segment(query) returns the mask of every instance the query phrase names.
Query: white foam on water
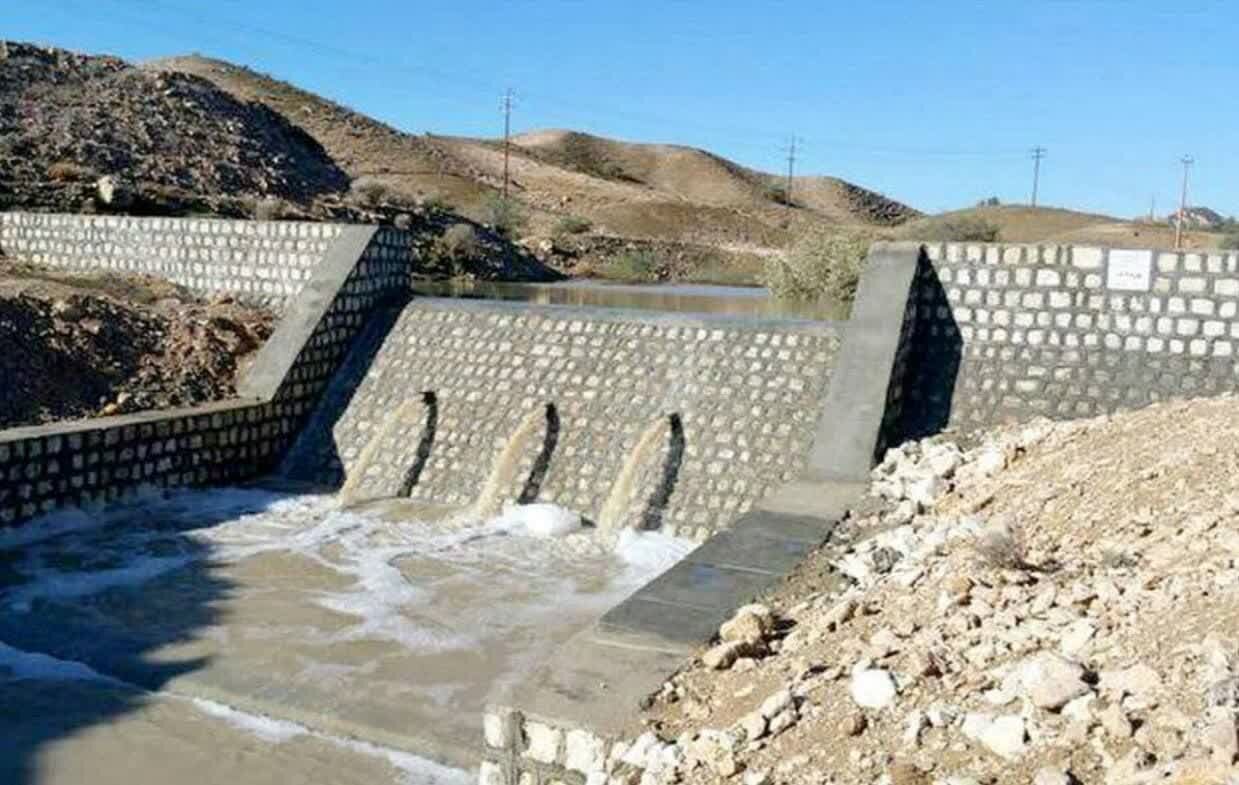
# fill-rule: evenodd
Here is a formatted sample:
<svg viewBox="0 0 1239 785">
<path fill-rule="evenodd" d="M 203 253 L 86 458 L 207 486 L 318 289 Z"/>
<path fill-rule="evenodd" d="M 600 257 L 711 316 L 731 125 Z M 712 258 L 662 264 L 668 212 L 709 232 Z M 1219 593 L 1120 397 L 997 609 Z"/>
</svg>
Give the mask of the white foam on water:
<svg viewBox="0 0 1239 785">
<path fill-rule="evenodd" d="M 522 532 L 530 536 L 544 538 L 556 538 L 578 531 L 582 528 L 582 519 L 578 513 L 553 504 L 542 503 L 532 504 L 508 504 L 494 523 L 504 530 Z"/>
<path fill-rule="evenodd" d="M 72 600 L 139 585 L 202 560 L 226 564 L 277 551 L 300 555 L 353 581 L 347 589 L 312 593 L 311 602 L 358 620 L 333 636 L 332 640 L 390 640 L 410 650 L 439 651 L 470 648 L 486 637 L 490 624 L 509 629 L 570 611 L 584 615 L 619 601 L 636 585 L 669 567 L 693 547 L 691 543 L 656 533 L 624 531 L 612 551 L 603 534 L 583 528 L 578 513 L 550 504 L 510 505 L 500 517 L 487 521 L 454 520 L 437 523 L 383 520 L 378 516 L 342 510 L 335 497 L 323 495 L 285 495 L 258 489 L 227 488 L 154 493 L 107 514 L 109 519 L 128 518 L 128 525 L 96 533 L 82 516 L 46 519 L 34 525 L 49 536 L 29 540 L 20 569 L 26 581 L 0 593 L 0 603 L 14 611 L 30 611 L 39 600 Z M 441 586 L 461 587 L 469 583 L 493 587 L 499 602 L 471 609 L 456 623 L 430 624 L 410 616 L 436 603 Z M 451 578 L 419 578 L 415 564 L 408 575 L 401 564 L 425 558 L 450 565 Z M 101 566 L 67 570 L 56 566 L 55 554 L 74 553 Z M 504 602 L 508 593 L 498 580 L 514 581 L 527 595 L 523 604 Z"/>
<path fill-rule="evenodd" d="M 0 609 L 33 610 L 39 601 L 89 603 L 93 594 L 132 588 L 201 561 L 209 561 L 211 571 L 270 553 L 297 555 L 343 578 L 343 589 L 302 589 L 304 601 L 354 619 L 331 630 L 279 628 L 301 645 L 323 647 L 342 642 L 387 641 L 416 656 L 500 646 L 511 666 L 503 678 L 516 680 L 570 630 L 586 624 L 687 554 L 696 544 L 654 532 L 623 531 L 617 535 L 582 527 L 579 514 L 553 505 L 512 505 L 499 517 L 484 522 L 463 517 L 435 522 L 386 520 L 374 514 L 343 510 L 335 497 L 323 495 L 283 495 L 265 490 L 235 488 L 168 492 L 152 496 L 107 516 L 128 518 L 126 524 L 103 531 L 79 531 L 33 543 L 23 550 L 24 561 L 15 565 L 24 581 L 0 592 Z M 236 641 L 258 637 L 270 625 L 252 625 L 233 631 Z M 246 592 L 264 590 L 263 586 L 241 585 L 231 595 L 242 603 Z M 226 648 L 231 635 L 215 636 Z M 317 661 L 332 664 L 327 650 Z"/>
<path fill-rule="evenodd" d="M 36 580 L 12 590 L 5 595 L 7 607 L 14 612 L 24 613 L 30 611 L 33 603 L 41 599 L 68 599 L 97 594 L 111 588 L 138 585 L 186 566 L 193 560 L 190 556 L 156 557 L 140 555 L 123 567 L 93 571 L 67 572 L 47 569 L 41 570 Z"/>
<path fill-rule="evenodd" d="M 244 712 L 214 701 L 200 698 L 190 698 L 189 701 L 200 711 L 209 716 L 222 720 L 231 726 L 249 733 L 268 743 L 280 744 L 297 737 L 310 734 L 309 729 L 297 723 Z"/>
<path fill-rule="evenodd" d="M 268 554 L 286 554 L 306 559 L 338 576 L 321 588 L 291 589 L 290 600 L 315 605 L 352 618 L 341 628 L 280 628 L 281 640 L 297 648 L 304 679 L 311 673 L 341 692 L 365 687 L 388 658 L 459 652 L 464 656 L 500 652 L 491 680 L 494 690 L 522 681 L 563 640 L 687 554 L 697 544 L 655 532 L 623 531 L 617 535 L 582 526 L 579 514 L 551 505 L 514 505 L 492 520 L 399 521 L 343 509 L 335 496 L 287 495 L 262 490 L 233 488 L 156 493 L 98 516 L 65 514 L 34 524 L 41 534 L 22 536 L 22 559 L 11 563 L 23 581 L 0 591 L 0 608 L 35 609 L 40 601 L 88 604 L 94 594 L 133 588 L 201 561 L 212 571 Z M 306 734 L 388 761 L 410 785 L 463 785 L 471 776 L 410 754 L 355 740 L 331 737 L 286 721 L 262 717 L 208 701 L 196 701 L 202 712 L 243 728 L 269 743 L 283 743 Z M 106 678 L 85 666 L 0 646 L 0 666 L 24 678 Z M 432 702 L 444 712 L 476 711 L 479 694 L 468 685 L 446 682 L 389 684 Z M 332 653 L 331 644 L 365 640 L 395 644 L 375 649 L 375 659 L 341 662 Z M 228 657 L 228 641 L 254 638 L 273 625 L 257 623 L 213 632 Z M 246 593 L 268 591 L 265 585 L 243 582 L 232 590 L 229 602 L 245 602 Z M 124 522 L 100 531 L 100 524 L 114 521 Z"/>
<path fill-rule="evenodd" d="M 18 527 L 0 530 L 0 550 L 8 550 L 44 541 L 68 533 L 86 530 L 104 524 L 104 516 L 97 514 L 93 515 L 80 508 L 65 508 Z"/>
<path fill-rule="evenodd" d="M 117 686 L 128 686 L 116 680 L 100 673 L 80 662 L 59 659 L 45 654 L 17 649 L 0 642 L 0 668 L 10 672 L 5 680 L 84 681 L 94 681 Z"/>
<path fill-rule="evenodd" d="M 676 564 L 697 547 L 697 543 L 686 539 L 670 536 L 663 533 L 625 529 L 619 535 L 615 548 L 616 555 L 632 568 L 648 575 L 654 575 L 663 572 Z"/>
</svg>

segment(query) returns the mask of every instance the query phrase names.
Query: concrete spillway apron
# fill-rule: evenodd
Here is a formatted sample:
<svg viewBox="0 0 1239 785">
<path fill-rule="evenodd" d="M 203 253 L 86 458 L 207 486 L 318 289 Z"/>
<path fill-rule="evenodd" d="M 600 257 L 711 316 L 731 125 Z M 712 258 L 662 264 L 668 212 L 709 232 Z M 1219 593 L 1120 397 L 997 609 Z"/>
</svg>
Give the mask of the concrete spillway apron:
<svg viewBox="0 0 1239 785">
<path fill-rule="evenodd" d="M 871 248 L 825 405 L 819 416 L 808 467 L 802 479 L 787 485 L 604 616 L 596 626 L 574 638 L 528 682 L 512 691 L 492 713 L 506 728 L 530 718 L 558 728 L 584 728 L 603 736 L 617 736 L 630 729 L 637 705 L 683 664 L 684 657 L 709 640 L 732 612 L 784 578 L 803 557 L 826 541 L 837 523 L 867 487 L 868 474 L 897 414 L 910 320 L 908 316 L 921 248 L 909 243 L 879 243 Z M 489 737 L 486 758 L 510 776 L 517 770 L 537 769 L 548 775 L 563 774 L 562 766 L 522 758 L 522 733 L 513 733 L 500 747 Z"/>
</svg>

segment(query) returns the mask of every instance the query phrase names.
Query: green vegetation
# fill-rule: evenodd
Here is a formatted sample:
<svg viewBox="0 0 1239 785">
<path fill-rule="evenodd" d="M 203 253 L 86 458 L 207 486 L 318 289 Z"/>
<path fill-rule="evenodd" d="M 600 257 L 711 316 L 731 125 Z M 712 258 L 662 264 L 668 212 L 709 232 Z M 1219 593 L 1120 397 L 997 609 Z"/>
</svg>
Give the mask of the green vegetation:
<svg viewBox="0 0 1239 785">
<path fill-rule="evenodd" d="M 568 215 L 561 218 L 556 224 L 553 231 L 554 238 L 560 238 L 587 233 L 592 229 L 592 224 L 588 219 L 577 216 Z"/>
<path fill-rule="evenodd" d="M 651 282 L 657 280 L 657 259 L 653 252 L 645 249 L 624 251 L 612 257 L 603 265 L 594 270 L 595 274 L 607 279 L 630 282 Z"/>
<path fill-rule="evenodd" d="M 496 232 L 506 237 L 511 238 L 519 232 L 525 223 L 525 216 L 521 205 L 513 199 L 497 194 L 492 194 L 486 200 L 483 207 L 486 222 L 492 226 Z"/>
<path fill-rule="evenodd" d="M 1239 232 L 1233 231 L 1223 236 L 1219 243 L 1219 248 L 1223 250 L 1239 250 Z"/>
<path fill-rule="evenodd" d="M 854 299 L 865 257 L 873 236 L 865 232 L 840 229 L 814 231 L 798 239 L 783 256 L 767 259 L 763 275 L 763 282 L 778 299 L 813 301 L 826 300 L 847 303 Z"/>
<path fill-rule="evenodd" d="M 742 286 L 751 286 L 760 285 L 762 280 L 763 260 L 755 257 L 727 255 L 714 255 L 701 261 L 679 279 L 685 282 L 719 285 Z"/>
</svg>

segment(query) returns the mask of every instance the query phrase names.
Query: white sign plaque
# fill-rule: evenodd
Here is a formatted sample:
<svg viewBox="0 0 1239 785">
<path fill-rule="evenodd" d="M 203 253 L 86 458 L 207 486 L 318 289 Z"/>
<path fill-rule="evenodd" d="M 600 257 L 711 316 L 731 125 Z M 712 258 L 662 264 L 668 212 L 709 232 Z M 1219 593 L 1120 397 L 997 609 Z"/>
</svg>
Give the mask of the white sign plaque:
<svg viewBox="0 0 1239 785">
<path fill-rule="evenodd" d="M 1149 291 L 1151 283 L 1152 250 L 1132 250 L 1110 249 L 1107 273 L 1107 287 L 1112 290 L 1131 291 Z"/>
</svg>

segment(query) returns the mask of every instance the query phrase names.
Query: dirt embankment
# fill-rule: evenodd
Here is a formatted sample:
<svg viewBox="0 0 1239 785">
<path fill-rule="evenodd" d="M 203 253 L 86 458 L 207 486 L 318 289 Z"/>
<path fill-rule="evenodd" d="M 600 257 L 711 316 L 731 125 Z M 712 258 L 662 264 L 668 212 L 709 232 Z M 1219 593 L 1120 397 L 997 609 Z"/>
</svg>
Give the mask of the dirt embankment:
<svg viewBox="0 0 1239 785">
<path fill-rule="evenodd" d="M 863 783 L 979 785 L 1097 783 L 1229 784 L 1239 781 L 1239 436 L 1239 401 L 1226 398 L 1155 406 L 1141 411 L 1068 424 L 1041 423 L 994 433 L 968 452 L 940 440 L 894 450 L 873 477 L 871 510 L 851 523 L 856 544 L 822 550 L 759 606 L 748 607 L 720 630 L 720 641 L 664 687 L 645 719 L 662 740 L 656 782 Z"/>
<path fill-rule="evenodd" d="M 223 299 L 206 302 L 173 285 L 154 279 L 113 274 L 70 275 L 0 260 L 0 378 L 4 379 L 0 401 L 0 428 L 196 404 L 231 397 L 239 371 L 272 332 L 273 314 Z"/>
<path fill-rule="evenodd" d="M 239 101 L 205 80 L 183 74 L 145 72 L 115 58 L 84 55 L 10 42 L 0 42 L 0 188 L 8 190 L 5 201 L 17 206 L 50 206 L 69 211 L 95 205 L 97 177 L 116 177 L 117 187 L 108 197 L 112 207 L 124 209 L 133 198 L 155 199 L 169 203 L 188 200 L 198 209 L 228 211 L 227 200 L 276 198 L 307 207 L 317 198 L 346 192 L 350 180 L 312 137 L 264 105 Z M 128 194 L 134 184 L 142 184 L 137 195 Z"/>
</svg>

